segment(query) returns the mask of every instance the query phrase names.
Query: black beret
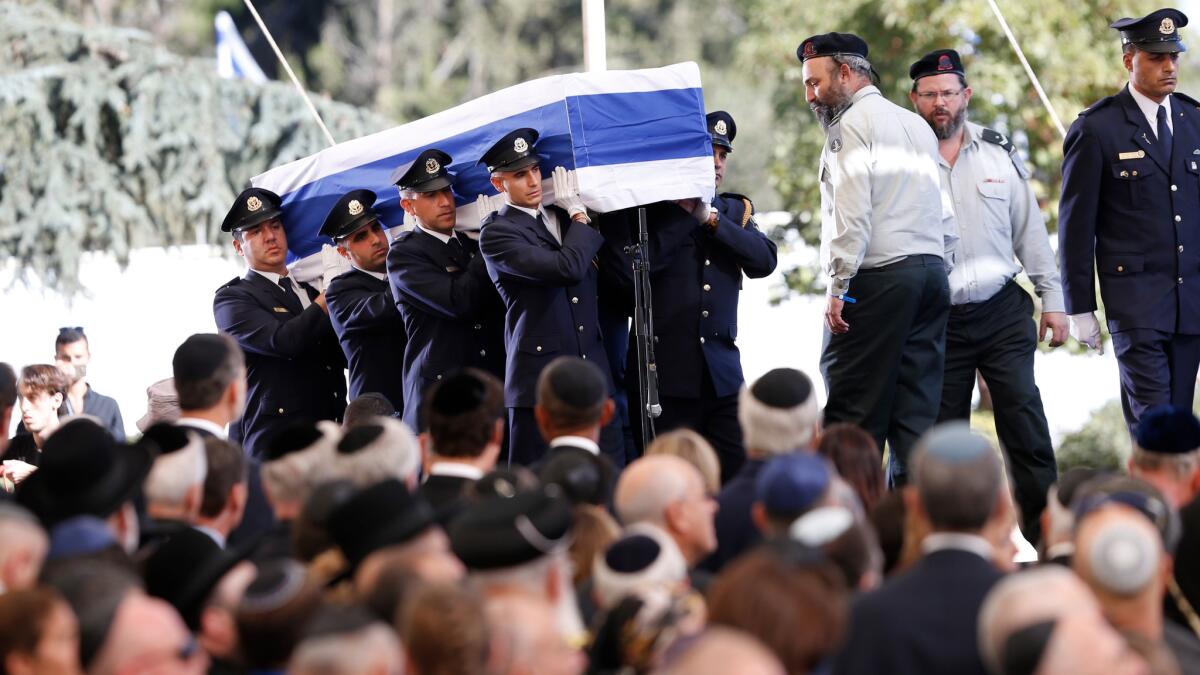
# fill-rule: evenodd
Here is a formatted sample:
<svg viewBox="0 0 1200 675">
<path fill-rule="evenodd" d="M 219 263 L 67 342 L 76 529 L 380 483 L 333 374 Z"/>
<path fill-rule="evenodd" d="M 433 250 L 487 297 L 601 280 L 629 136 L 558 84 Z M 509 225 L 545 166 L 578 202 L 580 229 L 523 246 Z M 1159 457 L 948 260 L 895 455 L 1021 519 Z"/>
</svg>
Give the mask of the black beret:
<svg viewBox="0 0 1200 675">
<path fill-rule="evenodd" d="M 487 386 L 478 376 L 466 370 L 461 370 L 434 384 L 435 388 L 431 395 L 429 406 L 430 411 L 445 416 L 452 416 L 462 414 L 473 410 L 483 403 L 487 393 Z"/>
<path fill-rule="evenodd" d="M 732 144 L 737 132 L 737 128 L 732 116 L 727 111 L 716 111 L 706 115 L 706 119 L 708 130 L 712 138 L 713 145 L 720 146 L 732 151 Z"/>
<path fill-rule="evenodd" d="M 533 149 L 540 135 L 534 128 L 520 128 L 508 133 L 493 144 L 483 155 L 477 164 L 484 164 L 489 172 L 503 171 L 510 172 L 539 162 L 539 157 Z"/>
<path fill-rule="evenodd" d="M 513 567 L 535 560 L 564 548 L 568 544 L 572 521 L 570 505 L 557 486 L 551 485 L 514 494 L 510 497 L 496 496 L 482 497 L 472 504 L 451 524 L 449 532 L 452 549 L 468 569 L 483 570 Z"/>
<path fill-rule="evenodd" d="M 915 81 L 923 77 L 951 73 L 965 76 L 965 70 L 959 53 L 952 49 L 940 49 L 928 53 L 912 64 L 909 71 L 909 77 Z"/>
<path fill-rule="evenodd" d="M 251 187 L 239 194 L 223 221 L 221 228 L 222 232 L 231 232 L 252 227 L 272 219 L 278 218 L 282 215 L 280 196 L 269 190 Z"/>
<path fill-rule="evenodd" d="M 1170 53 L 1187 51 L 1176 29 L 1186 26 L 1188 22 L 1186 15 L 1175 9 L 1165 8 L 1160 9 L 1140 18 L 1122 18 L 1112 23 L 1110 27 L 1120 32 L 1122 45 L 1133 44 L 1144 51 Z"/>
<path fill-rule="evenodd" d="M 177 349 L 173 358 L 173 376 L 177 382 L 194 382 L 211 377 L 228 359 L 231 346 L 227 337 L 212 333 L 202 333 L 189 336 Z"/>
<path fill-rule="evenodd" d="M 389 179 L 391 183 L 405 190 L 412 190 L 416 192 L 432 192 L 441 190 L 452 185 L 453 177 L 449 172 L 448 168 L 453 158 L 446 153 L 435 148 L 430 148 L 421 152 L 411 163 L 398 167 L 391 175 Z"/>
<path fill-rule="evenodd" d="M 1136 439 L 1138 447 L 1145 451 L 1162 454 L 1186 454 L 1200 449 L 1200 422 L 1189 408 L 1162 404 L 1150 410 L 1143 415 L 1138 424 Z"/>
<path fill-rule="evenodd" d="M 550 389 L 558 400 L 575 409 L 586 410 L 601 404 L 609 395 L 607 381 L 601 370 L 592 362 L 573 356 L 556 357 L 547 367 L 545 376 Z"/>
<path fill-rule="evenodd" d="M 337 201 L 328 214 L 320 230 L 321 235 L 337 240 L 347 237 L 363 226 L 378 220 L 378 214 L 371 208 L 377 198 L 376 193 L 370 190 L 361 189 L 348 192 Z"/>
<path fill-rule="evenodd" d="M 334 509 L 328 519 L 328 530 L 353 568 L 357 566 L 370 554 L 386 547 L 405 543 L 413 539 L 435 523 L 435 515 L 431 506 L 419 495 L 413 493 L 399 480 L 387 479 L 363 490 Z"/>
<path fill-rule="evenodd" d="M 265 450 L 263 454 L 263 462 L 270 462 L 278 460 L 290 454 L 307 450 L 323 438 L 324 434 L 312 422 L 296 422 L 277 431 L 267 439 Z"/>
<path fill-rule="evenodd" d="M 750 393 L 756 400 L 769 407 L 784 409 L 794 408 L 806 402 L 812 395 L 812 382 L 803 372 L 789 368 L 778 368 L 770 371 L 759 378 L 750 388 Z"/>
<path fill-rule="evenodd" d="M 815 35 L 803 41 L 797 49 L 797 56 L 801 62 L 817 57 L 841 55 L 852 55 L 866 58 L 868 54 L 868 45 L 863 39 L 853 34 L 832 32 L 824 34 Z"/>
</svg>

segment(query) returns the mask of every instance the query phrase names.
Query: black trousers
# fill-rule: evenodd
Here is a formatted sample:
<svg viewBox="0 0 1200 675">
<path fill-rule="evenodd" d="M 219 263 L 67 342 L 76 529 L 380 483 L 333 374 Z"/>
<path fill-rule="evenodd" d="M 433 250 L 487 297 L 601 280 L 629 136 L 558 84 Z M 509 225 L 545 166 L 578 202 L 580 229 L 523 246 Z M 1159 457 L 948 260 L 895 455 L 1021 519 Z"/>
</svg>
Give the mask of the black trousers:
<svg viewBox="0 0 1200 675">
<path fill-rule="evenodd" d="M 686 428 L 696 431 L 712 445 L 718 457 L 722 484 L 728 482 L 740 469 L 746 458 L 738 415 L 738 393 L 722 397 L 717 397 L 706 366 L 702 362 L 701 393 L 700 398 L 661 396 L 662 415 L 654 421 L 655 434 L 662 434 L 675 429 Z M 640 443 L 640 419 L 633 421 L 639 426 L 635 438 Z M 637 396 L 636 389 L 630 395 L 634 401 Z"/>
<path fill-rule="evenodd" d="M 545 455 L 549 448 L 548 443 L 542 436 L 534 415 L 533 408 L 508 408 L 509 433 L 508 458 L 509 464 L 516 464 L 528 467 L 536 466 Z M 602 454 L 612 461 L 615 469 L 619 471 L 625 467 L 625 451 L 621 422 L 618 415 L 614 415 L 609 424 L 602 428 L 599 443 Z"/>
<path fill-rule="evenodd" d="M 886 441 L 890 452 L 887 473 L 889 487 L 906 485 L 908 458 L 919 437 L 936 422 L 942 390 L 946 323 L 949 309 L 948 281 L 941 257 L 919 254 L 885 267 L 861 270 L 851 281 L 849 293 L 858 302 L 844 304 L 843 317 L 850 327 L 848 333 L 832 334 L 826 326 L 820 368 L 829 395 L 824 413 L 825 425 L 841 422 L 856 424 L 872 435 L 881 449 Z"/>
<path fill-rule="evenodd" d="M 968 420 L 976 370 L 982 375 L 992 396 L 996 430 L 1012 478 L 1015 499 L 1021 511 L 1021 529 L 1027 539 L 1035 545 L 1040 535 L 1040 516 L 1046 505 L 1047 490 L 1057 479 L 1056 462 L 1043 406 L 1034 375 L 1034 358 L 1038 339 L 1031 297 L 1013 280 L 987 301 L 951 307 L 947 330 L 944 384 L 938 421 Z"/>
<path fill-rule="evenodd" d="M 1159 405 L 1170 404 L 1191 409 L 1195 390 L 1195 382 L 1200 361 L 1200 335 L 1185 335 L 1149 329 L 1132 329 L 1112 333 L 1112 342 L 1119 366 L 1124 417 L 1132 435 L 1136 433 L 1138 421 L 1148 409 Z"/>
</svg>

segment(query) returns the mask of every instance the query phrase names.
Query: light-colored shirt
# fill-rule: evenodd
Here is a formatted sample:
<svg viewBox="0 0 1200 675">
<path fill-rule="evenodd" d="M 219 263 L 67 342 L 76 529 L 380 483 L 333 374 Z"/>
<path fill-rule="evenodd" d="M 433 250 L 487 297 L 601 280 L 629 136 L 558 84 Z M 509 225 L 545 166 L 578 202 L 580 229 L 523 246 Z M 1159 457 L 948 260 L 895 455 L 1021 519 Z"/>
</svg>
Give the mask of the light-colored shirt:
<svg viewBox="0 0 1200 675">
<path fill-rule="evenodd" d="M 209 420 L 199 418 L 187 417 L 181 417 L 174 423 L 178 426 L 183 426 L 190 427 L 207 431 L 216 437 L 222 439 L 227 439 L 227 434 L 226 429 Z"/>
<path fill-rule="evenodd" d="M 378 272 L 374 272 L 369 270 L 365 270 L 354 265 L 353 268 L 359 271 L 367 274 L 375 278 L 380 281 L 387 281 L 387 277 L 386 273 Z"/>
<path fill-rule="evenodd" d="M 942 256 L 948 269 L 953 265 L 953 249 L 956 236 L 952 209 L 940 188 L 937 139 L 925 119 L 885 99 L 874 85 L 856 91 L 847 110 L 826 130 L 827 138 L 820 160 L 821 222 L 821 262 L 830 279 L 829 294 L 842 296 L 859 270 L 885 266 L 918 254 Z"/>
<path fill-rule="evenodd" d="M 540 205 L 535 209 L 516 205 L 507 200 L 507 193 L 505 196 L 505 203 L 512 208 L 517 209 L 529 215 L 536 220 L 541 217 L 546 228 L 555 239 L 561 244 L 562 240 L 561 229 L 556 213 L 550 212 Z"/>
<path fill-rule="evenodd" d="M 954 166 L 939 156 L 939 166 L 944 191 L 949 195 L 955 214 L 959 239 L 955 254 L 955 266 L 949 277 L 952 305 L 982 302 L 992 297 L 1019 274 L 1023 265 L 1042 301 L 1042 311 L 1062 313 L 1065 309 L 1060 278 L 1042 213 L 1020 160 L 1000 146 L 982 139 L 982 126 L 967 121 L 963 130 L 963 142 Z"/>
<path fill-rule="evenodd" d="M 443 234 L 434 230 L 426 228 L 419 224 L 415 227 L 420 230 L 439 240 L 443 243 L 448 244 L 450 240 L 454 237 L 454 233 L 448 234 Z"/>
<path fill-rule="evenodd" d="M 936 532 L 926 536 L 922 543 L 922 551 L 926 554 L 941 550 L 959 550 L 974 553 L 989 561 L 993 558 L 994 551 L 990 543 L 981 536 L 959 533 Z"/>
<path fill-rule="evenodd" d="M 225 549 L 227 544 L 226 539 L 221 533 L 212 528 L 202 525 L 195 525 L 194 529 L 210 537 L 221 549 Z"/>
<path fill-rule="evenodd" d="M 291 276 L 282 276 L 276 273 L 263 271 L 251 268 L 252 271 L 264 277 L 276 285 L 279 285 L 281 278 L 286 280 L 294 292 L 298 297 L 303 309 L 306 309 L 310 306 L 311 302 L 305 289 L 299 286 Z"/>
<path fill-rule="evenodd" d="M 430 468 L 428 473 L 429 477 L 435 475 L 457 477 L 472 480 L 479 480 L 484 474 L 482 470 L 472 465 L 456 462 L 443 462 L 434 462 Z"/>
<path fill-rule="evenodd" d="M 578 436 L 568 435 L 564 435 L 551 440 L 548 444 L 550 448 L 553 448 L 565 445 L 575 447 L 579 447 L 588 451 L 597 456 L 600 454 L 600 449 L 597 443 L 590 439 Z"/>
<path fill-rule="evenodd" d="M 1158 109 L 1161 104 L 1155 102 L 1143 94 L 1131 83 L 1128 87 L 1131 95 L 1148 122 L 1150 128 L 1157 138 L 1158 132 L 1157 121 Z M 1168 94 L 1164 99 L 1161 105 L 1166 107 L 1166 118 L 1169 130 L 1174 134 L 1171 112 L 1171 96 Z"/>
</svg>

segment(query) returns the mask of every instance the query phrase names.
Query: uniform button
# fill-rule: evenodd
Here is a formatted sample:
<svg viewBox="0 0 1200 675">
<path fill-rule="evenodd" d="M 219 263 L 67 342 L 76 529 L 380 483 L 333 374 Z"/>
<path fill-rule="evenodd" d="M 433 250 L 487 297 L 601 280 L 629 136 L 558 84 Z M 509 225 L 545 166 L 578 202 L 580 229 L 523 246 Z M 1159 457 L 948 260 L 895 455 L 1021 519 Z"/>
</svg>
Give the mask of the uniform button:
<svg viewBox="0 0 1200 675">
<path fill-rule="evenodd" d="M 1182 284 L 1184 280 L 1183 277 L 1178 277 L 1177 280 L 1177 284 Z"/>
<path fill-rule="evenodd" d="M 577 297 L 572 297 L 571 299 L 571 303 L 574 304 L 578 304 L 579 300 L 579 298 Z"/>
<path fill-rule="evenodd" d="M 584 332 L 585 328 L 584 325 L 580 325 L 576 328 L 578 328 L 578 332 Z"/>
<path fill-rule="evenodd" d="M 587 355 L 585 354 L 583 354 L 581 358 L 585 360 L 587 359 Z"/>
<path fill-rule="evenodd" d="M 1177 249 L 1179 253 L 1183 253 L 1184 251 L 1184 247 L 1183 245 L 1179 245 Z"/>
<path fill-rule="evenodd" d="M 705 259 L 704 264 L 706 266 L 710 266 L 711 262 L 709 259 Z"/>
<path fill-rule="evenodd" d="M 700 337 L 700 342 L 701 344 L 705 344 L 705 339 L 704 337 Z"/>
<path fill-rule="evenodd" d="M 486 355 L 486 350 L 480 350 L 479 354 L 481 357 L 485 357 Z"/>
<path fill-rule="evenodd" d="M 1118 265 L 1116 269 L 1117 269 L 1118 272 L 1123 272 L 1124 270 L 1124 266 L 1120 265 Z"/>
<path fill-rule="evenodd" d="M 285 410 L 283 408 L 279 408 L 278 410 L 278 414 L 284 414 Z"/>
<path fill-rule="evenodd" d="M 1176 185 L 1172 184 L 1170 187 L 1171 191 L 1174 192 L 1178 189 Z"/>
<path fill-rule="evenodd" d="M 436 376 L 436 380 L 442 380 L 443 375 L 439 374 Z"/>
<path fill-rule="evenodd" d="M 705 284 L 703 285 L 703 289 L 706 293 L 707 292 L 711 290 L 711 285 L 709 284 Z"/>
<path fill-rule="evenodd" d="M 1135 169 L 1132 173 L 1133 176 L 1137 176 L 1138 174 L 1138 173 Z"/>
<path fill-rule="evenodd" d="M 1177 215 L 1179 214 L 1175 215 L 1175 222 L 1181 222 L 1182 218 L 1181 215 Z"/>
<path fill-rule="evenodd" d="M 707 318 L 709 315 L 709 311 L 707 310 L 703 310 L 702 313 L 702 317 Z"/>
<path fill-rule="evenodd" d="M 543 350 L 542 346 L 539 345 L 534 349 L 538 352 L 544 351 Z"/>
<path fill-rule="evenodd" d="M 333 392 L 333 397 L 336 399 L 340 398 L 339 394 L 337 392 Z"/>
<path fill-rule="evenodd" d="M 659 338 L 658 336 L 654 336 L 654 342 L 657 344 L 659 342 Z"/>
<path fill-rule="evenodd" d="M 332 367 L 330 366 L 326 366 L 326 370 L 329 371 L 333 370 L 332 369 Z"/>
<path fill-rule="evenodd" d="M 474 325 L 474 329 L 476 330 L 480 330 L 482 329 L 482 325 L 477 323 L 477 324 Z"/>
</svg>

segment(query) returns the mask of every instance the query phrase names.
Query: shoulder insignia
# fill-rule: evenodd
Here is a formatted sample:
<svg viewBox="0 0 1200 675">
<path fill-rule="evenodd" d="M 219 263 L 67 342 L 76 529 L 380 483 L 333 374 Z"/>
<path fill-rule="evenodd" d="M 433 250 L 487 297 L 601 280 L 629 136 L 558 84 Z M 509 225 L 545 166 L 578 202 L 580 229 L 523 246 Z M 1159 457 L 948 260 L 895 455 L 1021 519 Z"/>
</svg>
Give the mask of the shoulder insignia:
<svg viewBox="0 0 1200 675">
<path fill-rule="evenodd" d="M 994 130 L 986 128 L 981 128 L 981 137 L 983 140 L 996 145 L 1003 149 L 1009 156 L 1017 173 L 1022 180 L 1029 180 L 1030 174 L 1020 155 L 1009 137 Z"/>
<path fill-rule="evenodd" d="M 737 193 L 727 192 L 719 194 L 721 198 L 736 201 L 740 201 L 744 207 L 740 223 L 742 227 L 746 227 L 754 215 L 754 209 L 752 201 L 747 196 Z"/>
<path fill-rule="evenodd" d="M 1200 102 L 1193 98 L 1185 94 L 1174 92 L 1170 95 L 1175 98 L 1183 101 L 1194 107 L 1196 110 L 1200 111 Z"/>
<path fill-rule="evenodd" d="M 1113 96 L 1108 96 L 1098 101 L 1079 113 L 1080 116 L 1086 116 L 1103 108 L 1110 104 L 1116 98 Z"/>
<path fill-rule="evenodd" d="M 221 286 L 218 290 L 226 288 L 233 287 L 239 284 L 243 280 L 242 277 L 235 277 Z"/>
</svg>

